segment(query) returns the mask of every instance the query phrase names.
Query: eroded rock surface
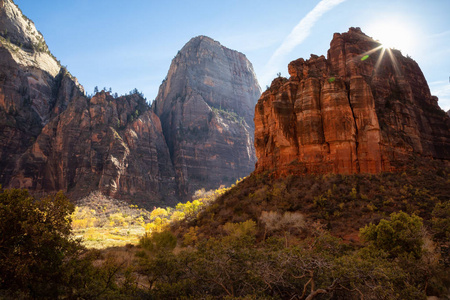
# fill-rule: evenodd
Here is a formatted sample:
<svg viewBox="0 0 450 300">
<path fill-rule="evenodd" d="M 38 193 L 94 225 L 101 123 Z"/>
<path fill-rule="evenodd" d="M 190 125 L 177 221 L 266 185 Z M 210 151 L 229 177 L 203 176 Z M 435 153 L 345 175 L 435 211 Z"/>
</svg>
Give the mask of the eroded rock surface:
<svg viewBox="0 0 450 300">
<path fill-rule="evenodd" d="M 83 96 L 73 100 L 65 111 L 46 125 L 31 148 L 20 158 L 9 186 L 42 191 L 66 191 L 77 199 L 99 189 L 103 194 L 119 199 L 132 199 L 147 206 L 159 204 L 174 204 L 176 200 L 175 176 L 159 119 L 150 109 L 143 98 L 137 94 L 121 97 L 115 99 L 108 93 L 102 92 L 89 99 Z"/>
<path fill-rule="evenodd" d="M 253 171 L 256 159 L 253 143 L 253 120 L 254 106 L 261 92 L 251 65 L 243 54 L 226 48 L 206 37 L 193 38 L 177 55 L 161 88 L 152 110 L 139 93 L 116 98 L 103 91 L 90 98 L 76 80 L 51 54 L 42 36 L 32 23 L 11 0 L 0 0 L 0 184 L 5 187 L 27 188 L 38 193 L 62 190 L 74 199 L 83 197 L 96 190 L 108 196 L 152 207 L 156 205 L 171 205 L 188 197 L 199 188 L 216 188 L 223 184 L 229 184 Z"/>
<path fill-rule="evenodd" d="M 108 196 L 142 203 L 147 206 L 153 205 L 174 204 L 178 198 L 175 182 L 175 175 L 159 119 L 151 110 L 141 95 L 135 94 L 115 99 L 105 92 L 100 93 L 91 98 L 84 96 L 84 91 L 77 81 L 51 54 L 42 36 L 36 29 L 32 21 L 23 15 L 18 7 L 10 0 L 0 0 L 0 184 L 5 187 L 27 188 L 34 192 L 54 192 L 60 190 L 66 192 L 74 199 L 85 196 L 93 191 L 100 191 Z"/>
<path fill-rule="evenodd" d="M 335 34 L 331 42 L 327 57 L 311 55 L 309 60 L 299 59 L 290 63 L 288 68 L 291 79 L 278 78 L 273 81 L 271 87 L 261 95 L 255 110 L 255 147 L 258 160 L 256 171 L 274 170 L 279 173 L 324 173 L 329 172 L 349 174 L 354 173 L 375 173 L 394 170 L 403 164 L 412 154 L 434 159 L 450 160 L 450 118 L 439 108 L 436 97 L 432 96 L 426 81 L 417 63 L 409 57 L 405 57 L 397 50 L 385 50 L 375 41 L 367 36 L 358 28 L 351 28 L 347 33 Z"/>
<path fill-rule="evenodd" d="M 83 89 L 73 77 L 63 68 L 59 64 L 49 51 L 43 37 L 36 29 L 32 21 L 26 18 L 11 0 L 0 0 L 0 159 L 0 182 L 4 185 L 9 182 L 20 156 L 29 148 L 36 139 L 45 125 L 53 118 L 65 110 L 72 99 L 83 94 Z"/>
<path fill-rule="evenodd" d="M 229 49 L 204 35 L 190 40 L 173 60 L 167 76 L 161 86 L 153 108 L 161 120 L 165 138 L 169 147 L 171 158 L 176 172 L 178 187 L 181 194 L 187 195 L 199 188 L 216 188 L 222 184 L 230 185 L 238 178 L 246 176 L 252 172 L 256 161 L 253 143 L 253 135 L 254 129 L 253 120 L 254 106 L 260 95 L 260 89 L 251 64 L 243 54 Z"/>
</svg>

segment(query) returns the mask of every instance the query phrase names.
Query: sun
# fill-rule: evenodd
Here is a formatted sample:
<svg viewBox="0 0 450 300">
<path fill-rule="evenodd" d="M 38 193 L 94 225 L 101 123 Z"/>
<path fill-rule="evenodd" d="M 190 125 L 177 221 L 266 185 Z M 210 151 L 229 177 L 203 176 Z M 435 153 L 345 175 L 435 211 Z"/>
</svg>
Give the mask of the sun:
<svg viewBox="0 0 450 300">
<path fill-rule="evenodd" d="M 366 30 L 366 34 L 370 36 L 381 43 L 383 48 L 392 49 L 396 49 L 401 51 L 405 54 L 410 54 L 414 53 L 417 42 L 414 32 L 414 27 L 407 22 L 401 20 L 397 18 L 390 18 L 388 19 L 378 20 L 370 24 Z"/>
<path fill-rule="evenodd" d="M 418 40 L 419 40 L 415 26 L 411 26 L 412 23 L 407 22 L 398 17 L 391 17 L 385 16 L 367 24 L 365 28 L 366 34 L 381 44 L 360 55 L 361 61 L 365 61 L 375 52 L 379 51 L 379 55 L 374 67 L 376 72 L 378 70 L 385 56 L 387 55 L 397 75 L 401 75 L 401 70 L 398 65 L 396 57 L 392 49 L 396 49 L 401 51 L 403 55 L 412 55 L 417 49 Z"/>
</svg>

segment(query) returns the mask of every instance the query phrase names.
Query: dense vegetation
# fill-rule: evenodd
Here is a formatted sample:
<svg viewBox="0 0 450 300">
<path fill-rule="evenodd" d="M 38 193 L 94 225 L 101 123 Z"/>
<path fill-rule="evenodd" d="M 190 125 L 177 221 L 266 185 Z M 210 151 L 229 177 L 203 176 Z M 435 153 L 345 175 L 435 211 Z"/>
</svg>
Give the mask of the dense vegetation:
<svg viewBox="0 0 450 300">
<path fill-rule="evenodd" d="M 342 175 L 336 174 L 292 176 L 273 178 L 271 174 L 254 174 L 241 182 L 236 188 L 232 189 L 206 209 L 192 222 L 181 227 L 181 231 L 190 226 L 198 226 L 202 234 L 213 235 L 220 233 L 220 226 L 228 222 L 236 223 L 251 219 L 258 223 L 258 234 L 262 236 L 265 230 L 261 219 L 263 212 L 269 213 L 300 212 L 306 217 L 309 223 L 318 223 L 335 236 L 356 241 L 358 229 L 370 223 L 377 223 L 382 219 L 388 218 L 391 213 L 401 211 L 419 216 L 425 220 L 425 224 L 429 229 L 440 230 L 432 224 L 433 214 L 441 210 L 450 199 L 450 171 L 446 167 L 430 165 L 426 168 L 420 167 L 406 169 L 402 172 L 396 173 Z"/>
<path fill-rule="evenodd" d="M 62 193 L 37 201 L 24 190 L 2 190 L 0 194 L 0 249 L 1 255 L 0 298 L 108 299 L 426 299 L 427 295 L 446 296 L 450 285 L 448 251 L 450 236 L 450 172 L 446 167 L 425 168 L 411 168 L 400 174 L 386 173 L 375 175 L 311 175 L 274 178 L 267 174 L 252 175 L 232 188 L 208 192 L 199 191 L 191 202 L 172 208 L 158 208 L 145 213 L 133 207 L 124 214 L 104 220 L 97 214 L 96 220 L 84 219 L 80 209 L 74 215 L 74 208 Z M 71 235 L 69 215 L 74 217 L 74 226 L 89 227 L 89 222 L 98 227 L 123 224 L 139 219 L 144 234 L 138 245 L 100 250 L 87 250 Z"/>
<path fill-rule="evenodd" d="M 47 197 L 38 201 L 31 197 L 27 190 L 0 190 L 0 299 L 95 299 L 100 296 L 107 297 L 120 291 L 115 282 L 116 275 L 121 268 L 119 261 L 105 256 L 102 264 L 97 266 L 93 263 L 102 257 L 101 253 L 94 251 L 88 251 L 76 240 L 71 237 L 71 221 L 69 217 L 74 207 L 66 197 L 61 193 Z"/>
<path fill-rule="evenodd" d="M 158 299 L 172 299 L 190 296 L 196 299 L 207 298 L 233 298 L 246 297 L 248 299 L 363 299 L 426 299 L 426 293 L 441 294 L 446 286 L 445 269 L 437 262 L 434 250 L 422 248 L 424 241 L 422 222 L 419 217 L 401 212 L 392 214 L 390 219 L 378 225 L 372 225 L 360 230 L 367 241 L 366 247 L 357 248 L 344 244 L 338 239 L 321 230 L 317 230 L 312 237 L 301 240 L 287 247 L 283 238 L 273 237 L 257 242 L 256 237 L 256 223 L 250 220 L 240 223 L 227 223 L 224 227 L 225 235 L 198 242 L 195 247 L 187 248 L 175 252 L 176 238 L 169 232 L 155 234 L 150 238 L 142 240 L 141 245 L 146 250 L 139 253 L 140 258 L 139 266 L 141 274 L 147 277 L 150 284 L 150 293 Z M 399 243 L 392 251 L 389 247 Z M 399 231 L 392 232 L 392 227 Z"/>
</svg>

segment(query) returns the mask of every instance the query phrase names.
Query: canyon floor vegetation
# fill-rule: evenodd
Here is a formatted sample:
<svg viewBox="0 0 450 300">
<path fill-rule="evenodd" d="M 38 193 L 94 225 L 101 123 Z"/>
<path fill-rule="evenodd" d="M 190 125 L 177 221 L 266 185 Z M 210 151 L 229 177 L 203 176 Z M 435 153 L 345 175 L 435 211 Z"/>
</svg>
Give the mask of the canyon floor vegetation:
<svg viewBox="0 0 450 300">
<path fill-rule="evenodd" d="M 253 174 L 230 188 L 221 188 L 215 191 L 198 191 L 191 201 L 172 208 L 158 208 L 148 211 L 95 194 L 90 196 L 91 202 L 79 201 L 76 207 L 61 193 L 37 200 L 24 190 L 1 189 L 0 248 L 1 256 L 0 297 L 7 299 L 360 299 L 424 299 L 428 296 L 446 296 L 449 291 L 450 192 L 447 187 L 450 182 L 449 168 L 411 168 L 400 173 L 385 173 L 377 175 L 310 175 L 275 178 L 268 174 Z M 117 246 L 100 249 L 100 244 Z"/>
</svg>

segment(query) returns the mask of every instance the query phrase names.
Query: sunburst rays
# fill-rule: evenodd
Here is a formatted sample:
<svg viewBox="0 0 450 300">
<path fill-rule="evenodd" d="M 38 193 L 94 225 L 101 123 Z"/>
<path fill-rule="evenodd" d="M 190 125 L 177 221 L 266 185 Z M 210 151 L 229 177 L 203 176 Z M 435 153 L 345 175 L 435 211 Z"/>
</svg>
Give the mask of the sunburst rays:
<svg viewBox="0 0 450 300">
<path fill-rule="evenodd" d="M 363 61 L 367 60 L 369 57 L 377 52 L 379 52 L 377 60 L 374 67 L 375 73 L 378 73 L 380 67 L 386 52 L 391 62 L 395 72 L 397 76 L 401 75 L 401 71 L 396 58 L 394 54 L 393 53 L 392 49 L 382 44 L 380 44 L 380 45 L 357 56 L 357 60 Z"/>
</svg>

